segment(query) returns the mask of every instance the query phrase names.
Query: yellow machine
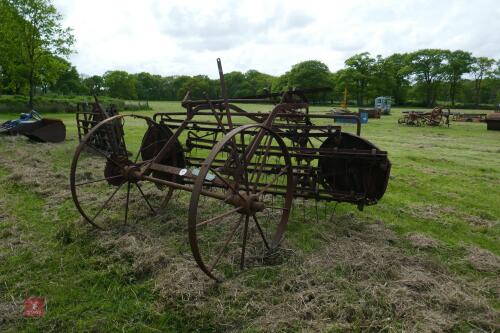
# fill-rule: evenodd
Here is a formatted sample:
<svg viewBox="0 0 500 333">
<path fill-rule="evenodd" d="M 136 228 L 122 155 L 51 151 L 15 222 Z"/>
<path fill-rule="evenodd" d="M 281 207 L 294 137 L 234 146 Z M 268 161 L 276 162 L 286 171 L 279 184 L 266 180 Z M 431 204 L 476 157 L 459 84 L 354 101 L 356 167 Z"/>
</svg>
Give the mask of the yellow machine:
<svg viewBox="0 0 500 333">
<path fill-rule="evenodd" d="M 344 94 L 344 98 L 340 105 L 341 108 L 343 109 L 347 109 L 347 103 L 348 91 L 347 87 L 345 87 Z"/>
</svg>

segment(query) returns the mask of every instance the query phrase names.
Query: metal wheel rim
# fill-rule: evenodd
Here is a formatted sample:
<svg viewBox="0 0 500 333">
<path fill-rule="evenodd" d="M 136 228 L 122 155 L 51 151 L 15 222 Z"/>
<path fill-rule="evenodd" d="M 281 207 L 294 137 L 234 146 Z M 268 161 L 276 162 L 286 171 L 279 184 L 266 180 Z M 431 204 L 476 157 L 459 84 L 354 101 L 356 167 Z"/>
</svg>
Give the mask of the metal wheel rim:
<svg viewBox="0 0 500 333">
<path fill-rule="evenodd" d="M 198 245 L 197 234 L 197 216 L 198 204 L 205 178 L 213 161 L 222 147 L 231 140 L 232 137 L 243 131 L 254 128 L 259 128 L 266 131 L 275 138 L 283 152 L 287 170 L 287 188 L 285 200 L 285 204 L 288 208 L 288 211 L 284 211 L 279 224 L 277 231 L 272 240 L 271 249 L 275 249 L 282 240 L 287 224 L 293 198 L 293 175 L 291 165 L 291 160 L 285 144 L 281 137 L 275 132 L 268 127 L 260 124 L 253 124 L 251 125 L 245 125 L 232 130 L 220 141 L 216 145 L 205 160 L 194 184 L 189 206 L 188 225 L 189 242 L 194 259 L 202 271 L 211 278 L 219 282 L 223 280 L 209 269 L 204 262 Z"/>
</svg>

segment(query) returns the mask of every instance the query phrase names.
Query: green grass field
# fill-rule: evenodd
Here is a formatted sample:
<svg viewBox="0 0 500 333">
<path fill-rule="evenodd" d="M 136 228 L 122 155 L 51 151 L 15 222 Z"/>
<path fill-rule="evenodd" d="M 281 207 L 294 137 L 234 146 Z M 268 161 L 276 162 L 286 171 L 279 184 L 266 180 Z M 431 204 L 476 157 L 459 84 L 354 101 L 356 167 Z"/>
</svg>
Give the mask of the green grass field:
<svg viewBox="0 0 500 333">
<path fill-rule="evenodd" d="M 452 122 L 450 128 L 406 127 L 396 124 L 402 109 L 393 109 L 392 115 L 370 120 L 362 129 L 361 135 L 389 153 L 392 169 L 388 188 L 381 202 L 360 212 L 353 205 L 296 200 L 278 260 L 270 264 L 253 267 L 220 284 L 209 281 L 197 267 L 190 253 L 186 229 L 189 194 L 183 193 L 161 215 L 133 221 L 126 227 L 104 232 L 93 229 L 80 217 L 71 200 L 68 177 L 72 155 L 78 143 L 74 114 L 44 114 L 65 121 L 68 139 L 62 144 L 31 143 L 25 137 L 0 137 L 0 331 L 89 332 L 128 331 L 136 332 L 181 331 L 422 331 L 488 332 L 500 329 L 500 131 L 486 131 L 486 124 Z M 30 296 L 43 296 L 48 304 L 44 318 L 22 318 L 23 300 Z M 149 102 L 155 111 L 139 112 L 149 116 L 155 112 L 182 110 L 179 102 Z M 270 106 L 244 105 L 249 110 L 267 110 Z M 15 118 L 15 114 L 0 114 L 0 121 Z M 344 130 L 354 132 L 354 125 L 345 125 Z M 329 109 L 314 106 L 311 112 Z"/>
</svg>

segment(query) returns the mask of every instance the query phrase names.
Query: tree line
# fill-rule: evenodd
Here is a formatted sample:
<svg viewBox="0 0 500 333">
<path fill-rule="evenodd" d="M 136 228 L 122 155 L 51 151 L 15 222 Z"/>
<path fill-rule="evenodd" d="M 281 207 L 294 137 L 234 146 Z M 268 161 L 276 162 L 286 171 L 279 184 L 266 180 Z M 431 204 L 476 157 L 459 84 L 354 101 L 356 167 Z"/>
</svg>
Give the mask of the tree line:
<svg viewBox="0 0 500 333">
<path fill-rule="evenodd" d="M 344 68 L 332 72 L 325 63 L 315 60 L 304 61 L 294 65 L 285 74 L 274 76 L 254 70 L 243 72 L 235 71 L 224 74 L 229 97 L 243 97 L 257 95 L 266 92 L 278 92 L 294 88 L 301 89 L 331 87 L 333 91 L 310 94 L 310 99 L 314 102 L 331 103 L 342 99 L 345 88 L 349 91 L 349 98 L 359 106 L 373 103 L 373 99 L 378 96 L 392 96 L 394 104 L 432 106 L 440 103 L 468 105 L 497 104 L 500 96 L 500 60 L 486 57 L 476 57 L 470 52 L 461 50 L 423 49 L 412 52 L 393 54 L 387 57 L 373 56 L 367 52 L 353 55 L 345 61 Z M 164 76 L 144 72 L 136 74 L 115 70 L 92 76 L 81 74 L 67 59 L 75 40 L 70 29 L 62 27 L 62 18 L 50 0 L 0 0 L 0 15 L 3 19 L 0 25 L 0 94 L 27 94 L 31 105 L 35 94 L 86 95 L 101 95 L 130 100 L 180 100 L 189 89 L 193 98 L 219 97 L 219 79 L 212 79 L 205 75 L 188 76 L 184 75 Z"/>
</svg>

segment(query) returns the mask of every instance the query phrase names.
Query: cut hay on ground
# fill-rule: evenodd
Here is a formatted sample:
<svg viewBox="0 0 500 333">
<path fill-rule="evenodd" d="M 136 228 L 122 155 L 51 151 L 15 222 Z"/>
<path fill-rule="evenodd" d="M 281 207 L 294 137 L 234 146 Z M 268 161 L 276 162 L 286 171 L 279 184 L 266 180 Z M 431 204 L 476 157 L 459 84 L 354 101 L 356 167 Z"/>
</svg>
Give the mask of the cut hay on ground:
<svg viewBox="0 0 500 333">
<path fill-rule="evenodd" d="M 160 217 L 131 221 L 129 226 L 106 232 L 97 232 L 75 220 L 61 227 L 70 239 L 80 232 L 97 244 L 91 258 L 98 269 L 113 270 L 127 283 L 138 281 L 150 281 L 157 296 L 156 311 L 177 314 L 192 321 L 192 326 L 221 331 L 249 330 L 266 332 L 279 331 L 395 331 L 422 332 L 461 331 L 474 326 L 479 331 L 500 331 L 499 312 L 490 306 L 484 295 L 486 291 L 498 294 L 500 283 L 497 275 L 483 278 L 480 283 L 472 282 L 452 271 L 425 251 L 411 256 L 403 240 L 381 222 L 373 223 L 357 220 L 353 215 L 347 214 L 317 221 L 316 227 L 330 230 L 320 241 L 318 249 L 310 252 L 298 249 L 286 239 L 272 265 L 260 264 L 219 285 L 210 280 L 198 269 L 187 246 L 186 227 L 186 211 L 171 205 Z M 67 176 L 60 170 L 53 170 L 48 162 L 25 151 L 15 154 L 13 145 L 7 159 L 0 161 L 0 166 L 11 171 L 7 181 L 21 183 L 47 199 L 47 205 L 57 207 L 70 198 Z M 498 258 L 491 253 L 477 248 L 471 248 L 467 259 L 474 268 L 483 271 L 497 272 L 500 266 Z M 416 217 L 437 220 L 444 214 L 455 214 L 454 208 L 431 205 L 411 205 L 408 210 Z M 407 239 L 416 249 L 438 248 L 441 242 L 422 234 L 410 234 Z M 0 311 L 5 310 L 8 318 L 12 304 L 1 300 Z M 50 147 L 43 144 L 35 147 L 42 154 L 50 154 Z"/>
</svg>

